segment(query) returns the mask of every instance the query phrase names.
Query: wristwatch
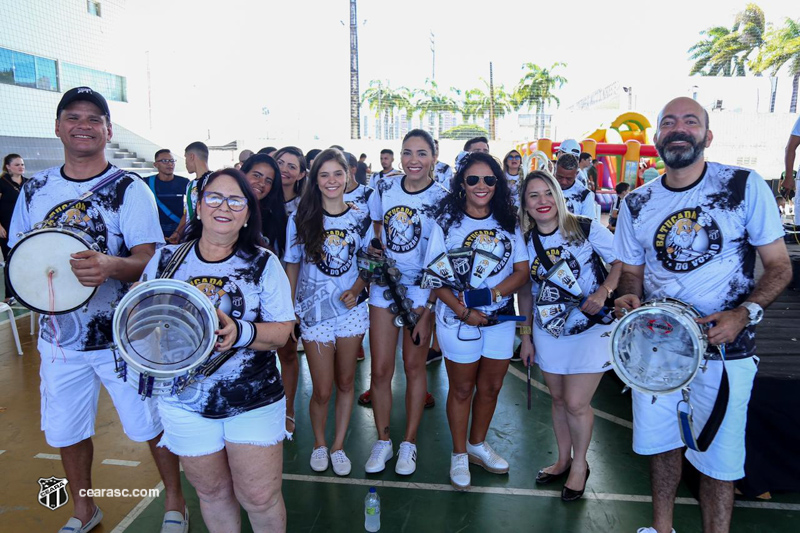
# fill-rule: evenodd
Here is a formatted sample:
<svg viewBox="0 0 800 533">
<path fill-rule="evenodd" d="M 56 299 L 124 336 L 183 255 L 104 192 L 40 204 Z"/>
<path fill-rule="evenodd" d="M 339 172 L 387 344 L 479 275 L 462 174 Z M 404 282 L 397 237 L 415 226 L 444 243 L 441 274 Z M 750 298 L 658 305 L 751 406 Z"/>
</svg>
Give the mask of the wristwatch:
<svg viewBox="0 0 800 533">
<path fill-rule="evenodd" d="M 430 300 L 425 303 L 425 307 L 430 311 L 432 312 L 435 305 L 435 301 L 430 301 Z"/>
<path fill-rule="evenodd" d="M 494 297 L 494 302 L 497 303 L 501 303 L 503 299 L 503 296 L 501 292 L 497 289 L 492 289 L 492 290 Z"/>
<path fill-rule="evenodd" d="M 763 319 L 764 313 L 763 309 L 758 303 L 752 302 L 747 301 L 740 305 L 746 309 L 747 309 L 749 316 L 750 321 L 748 325 L 756 325 Z"/>
</svg>

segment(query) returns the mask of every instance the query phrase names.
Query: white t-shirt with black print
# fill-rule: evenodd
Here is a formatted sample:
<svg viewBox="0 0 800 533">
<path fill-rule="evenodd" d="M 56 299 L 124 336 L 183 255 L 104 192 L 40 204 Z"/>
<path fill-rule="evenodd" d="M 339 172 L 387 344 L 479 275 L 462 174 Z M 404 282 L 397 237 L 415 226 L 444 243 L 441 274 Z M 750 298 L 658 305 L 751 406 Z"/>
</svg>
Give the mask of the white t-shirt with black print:
<svg viewBox="0 0 800 533">
<path fill-rule="evenodd" d="M 360 184 L 352 191 L 344 193 L 344 201 L 352 205 L 356 210 L 367 214 L 362 223 L 370 226 L 373 218 L 380 218 L 381 214 L 378 212 L 379 208 L 379 202 L 376 202 L 377 195 L 374 194 L 375 190 L 371 187 Z"/>
<path fill-rule="evenodd" d="M 571 187 L 562 190 L 563 195 L 566 203 L 567 209 L 574 214 L 580 216 L 584 216 L 592 219 L 596 219 L 596 207 L 595 196 L 593 192 L 579 182 L 576 177 L 576 180 Z"/>
<path fill-rule="evenodd" d="M 62 167 L 54 167 L 40 172 L 27 181 L 16 204 L 9 232 L 9 246 L 13 247 L 18 241 L 17 234 L 30 231 L 34 225 L 55 214 L 51 226 L 63 225 L 77 227 L 89 236 L 104 254 L 117 257 L 127 257 L 134 246 L 151 243 L 160 244 L 164 242 L 154 198 L 146 183 L 134 174 L 128 173 L 95 193 L 87 199 L 66 210 L 64 208 L 104 178 L 118 171 L 117 167 L 109 164 L 102 173 L 87 180 L 75 180 L 65 175 Z M 82 351 L 106 349 L 113 342 L 111 328 L 114 304 L 123 298 L 129 284 L 109 278 L 101 285 L 87 305 L 71 313 L 40 317 L 40 336 L 43 341 L 71 350 Z M 58 250 L 42 250 L 43 254 L 58 253 Z M 57 332 L 53 325 L 53 320 L 57 325 Z"/>
<path fill-rule="evenodd" d="M 325 237 L 322 248 L 322 259 L 316 263 L 311 263 L 306 260 L 304 245 L 296 243 L 297 229 L 295 217 L 290 219 L 287 229 L 287 249 L 284 256 L 285 263 L 299 263 L 300 267 L 295 296 L 295 312 L 305 324 L 310 325 L 346 314 L 349 310 L 340 299 L 343 292 L 350 289 L 359 277 L 355 252 L 366 247 L 374 234 L 368 212 L 349 207 L 346 211 L 338 215 L 325 214 L 323 218 Z"/>
<path fill-rule="evenodd" d="M 201 255 L 196 244 L 172 277 L 195 286 L 209 298 L 216 307 L 232 318 L 256 322 L 275 322 L 294 321 L 295 317 L 291 304 L 289 283 L 277 257 L 268 250 L 259 247 L 256 256 L 248 256 L 240 252 L 219 261 L 207 261 Z M 284 395 L 283 385 L 277 368 L 275 351 L 261 351 L 246 348 L 240 349 L 217 370 L 205 379 L 189 386 L 178 396 L 161 396 L 159 401 L 165 401 L 208 418 L 226 418 L 279 401 Z M 156 252 L 144 271 L 148 279 L 156 279 L 167 266 L 179 245 L 167 245 Z"/>
<path fill-rule="evenodd" d="M 383 223 L 384 242 L 387 256 L 395 260 L 402 275 L 401 284 L 409 286 L 421 284 L 425 254 L 432 229 L 436 226 L 435 213 L 441 203 L 448 193 L 447 189 L 433 180 L 427 187 L 417 192 L 408 192 L 404 187 L 406 176 L 384 178 L 378 181 L 376 189 L 376 199 L 377 205 L 372 217 L 376 214 L 380 216 L 372 220 Z"/>
<path fill-rule="evenodd" d="M 470 248 L 487 252 L 499 258 L 500 262 L 494 268 L 491 274 L 483 280 L 480 286 L 474 289 L 495 287 L 513 273 L 514 264 L 528 260 L 528 252 L 519 227 L 512 233 L 504 230 L 491 214 L 484 218 L 476 219 L 465 214 L 458 223 L 451 224 L 445 219 L 440 218 L 437 225 L 433 228 L 425 257 L 424 266 L 428 265 L 441 254 L 456 248 Z M 437 317 L 448 327 L 457 327 L 460 322 L 454 311 L 440 300 L 436 308 Z M 476 307 L 479 312 L 490 313 L 506 306 L 511 300 L 513 296 L 505 296 L 501 302 L 493 302 L 486 306 Z"/>
<path fill-rule="evenodd" d="M 588 181 L 589 181 L 587 173 L 585 169 L 578 169 L 578 171 L 576 175 L 576 181 L 588 189 Z"/>
<path fill-rule="evenodd" d="M 611 263 L 616 260 L 613 250 L 613 234 L 595 220 L 591 220 L 588 238 L 580 243 L 568 242 L 558 229 L 549 234 L 538 234 L 544 251 L 552 265 L 564 259 L 572 272 L 580 287 L 584 299 L 598 290 L 605 277 L 601 271 L 602 265 L 593 257 L 595 252 L 605 263 Z M 532 291 L 534 306 L 537 300 L 542 282 L 546 278 L 547 270 L 536 252 L 533 240 L 529 239 L 527 246 L 530 262 L 530 274 L 532 282 Z M 562 335 L 566 336 L 579 334 L 590 328 L 592 324 L 583 312 L 575 307 L 566 319 Z M 537 325 L 541 327 L 539 315 L 534 312 Z"/>
<path fill-rule="evenodd" d="M 286 211 L 287 217 L 291 218 L 297 210 L 300 200 L 301 196 L 299 194 L 291 200 L 284 202 L 284 207 Z"/>
<path fill-rule="evenodd" d="M 744 301 L 754 288 L 755 247 L 768 244 L 782 237 L 784 233 L 774 196 L 761 176 L 752 170 L 707 162 L 702 177 L 688 188 L 676 189 L 667 187 L 664 177 L 652 181 L 629 193 L 622 202 L 617 224 L 614 250 L 619 259 L 631 265 L 644 265 L 644 299 L 671 297 L 693 305 L 703 315 L 736 308 Z M 755 327 L 747 326 L 733 343 L 727 345 L 727 355 L 745 356 L 753 354 L 755 349 Z"/>
<path fill-rule="evenodd" d="M 521 174 L 513 175 L 506 172 L 505 175 L 507 179 L 511 197 L 517 211 L 519 211 L 521 203 L 520 193 L 519 188 L 521 184 L 522 180 Z"/>
<path fill-rule="evenodd" d="M 453 168 L 449 165 L 441 161 L 437 161 L 434 171 L 434 179 L 440 184 L 447 189 L 449 189 L 453 175 Z"/>
</svg>

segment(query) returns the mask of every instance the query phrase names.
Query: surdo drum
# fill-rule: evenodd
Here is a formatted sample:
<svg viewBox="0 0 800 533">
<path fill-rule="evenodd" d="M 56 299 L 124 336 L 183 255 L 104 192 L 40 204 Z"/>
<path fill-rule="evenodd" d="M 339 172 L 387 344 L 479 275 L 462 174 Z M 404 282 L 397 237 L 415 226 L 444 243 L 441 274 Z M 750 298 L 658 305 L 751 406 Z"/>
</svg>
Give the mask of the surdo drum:
<svg viewBox="0 0 800 533">
<path fill-rule="evenodd" d="M 659 299 L 645 302 L 641 307 L 629 312 L 619 320 L 613 331 L 611 341 L 611 362 L 616 373 L 626 385 L 641 392 L 657 396 L 684 389 L 694 378 L 703 360 L 708 344 L 707 338 L 701 326 L 694 321 L 702 316 L 693 306 L 675 299 Z"/>
<path fill-rule="evenodd" d="M 156 279 L 139 284 L 124 296 L 115 310 L 112 329 L 115 359 L 119 376 L 136 388 L 143 398 L 154 395 L 177 394 L 190 384 L 212 353 L 217 340 L 218 318 L 213 304 L 200 290 L 185 282 L 172 279 Z"/>
</svg>

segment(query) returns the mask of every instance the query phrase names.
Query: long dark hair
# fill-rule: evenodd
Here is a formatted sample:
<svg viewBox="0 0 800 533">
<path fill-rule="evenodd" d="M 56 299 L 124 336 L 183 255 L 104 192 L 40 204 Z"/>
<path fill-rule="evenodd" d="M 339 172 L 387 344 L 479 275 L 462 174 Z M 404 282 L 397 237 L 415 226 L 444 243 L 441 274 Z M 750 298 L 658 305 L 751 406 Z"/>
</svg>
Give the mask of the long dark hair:
<svg viewBox="0 0 800 533">
<path fill-rule="evenodd" d="M 340 165 L 349 179 L 349 167 L 344 155 L 339 149 L 326 149 L 316 156 L 308 177 L 308 185 L 300 200 L 295 216 L 297 231 L 296 243 L 303 245 L 305 249 L 306 262 L 315 263 L 321 260 L 325 236 L 324 229 L 324 216 L 322 204 L 322 195 L 318 185 L 318 176 L 321 166 L 328 161 L 334 161 Z M 295 243 L 287 243 L 291 246 Z"/>
<path fill-rule="evenodd" d="M 261 233 L 261 215 L 258 202 L 244 174 L 239 169 L 227 168 L 212 173 L 205 181 L 202 188 L 198 193 L 198 204 L 203 201 L 203 194 L 210 184 L 214 182 L 219 176 L 228 176 L 234 179 L 241 190 L 243 195 L 247 200 L 247 204 L 249 215 L 247 226 L 240 229 L 235 248 L 237 253 L 241 252 L 250 257 L 258 253 L 257 247 L 265 245 Z M 198 210 L 196 209 L 194 215 L 184 235 L 183 241 L 198 239 L 202 236 L 203 226 L 198 216 Z"/>
<path fill-rule="evenodd" d="M 516 216 L 516 209 L 512 199 L 506 176 L 498 161 L 491 155 L 481 152 L 474 152 L 466 154 L 458 171 L 452 180 L 452 189 L 443 201 L 436 216 L 442 227 L 459 224 L 465 215 L 466 199 L 464 188 L 465 178 L 470 167 L 476 163 L 484 163 L 489 166 L 493 174 L 497 179 L 493 196 L 490 202 L 489 207 L 492 215 L 502 228 L 509 233 L 514 233 L 517 221 Z"/>
<path fill-rule="evenodd" d="M 19 158 L 22 159 L 21 155 L 15 153 L 11 153 L 4 157 L 2 169 L 0 169 L 0 177 L 4 177 L 8 176 L 10 179 L 10 174 L 7 170 L 7 166 L 15 159 Z"/>
<path fill-rule="evenodd" d="M 250 172 L 255 165 L 266 164 L 273 169 L 275 175 L 271 189 L 265 198 L 259 201 L 261 213 L 261 224 L 263 236 L 267 238 L 274 252 L 281 258 L 286 248 L 286 228 L 288 220 L 284 204 L 284 197 L 280 170 L 275 159 L 265 154 L 256 154 L 249 157 L 242 166 L 241 170 L 244 175 Z"/>
<path fill-rule="evenodd" d="M 306 173 L 306 176 L 297 180 L 293 187 L 295 194 L 301 195 L 307 179 L 307 164 L 303 151 L 299 148 L 292 146 L 288 146 L 282 148 L 275 153 L 274 158 L 276 162 L 285 154 L 290 154 L 296 156 L 298 160 L 301 172 Z"/>
</svg>

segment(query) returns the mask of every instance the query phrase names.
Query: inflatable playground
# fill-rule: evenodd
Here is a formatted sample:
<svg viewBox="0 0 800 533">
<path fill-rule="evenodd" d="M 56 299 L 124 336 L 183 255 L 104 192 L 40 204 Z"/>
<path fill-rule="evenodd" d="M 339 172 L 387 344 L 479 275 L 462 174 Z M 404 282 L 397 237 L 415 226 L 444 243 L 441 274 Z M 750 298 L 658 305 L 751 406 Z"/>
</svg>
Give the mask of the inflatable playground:
<svg viewBox="0 0 800 533">
<path fill-rule="evenodd" d="M 580 142 L 582 151 L 590 153 L 598 162 L 596 166 L 597 172 L 596 199 L 604 212 L 610 211 L 616 198 L 615 187 L 620 182 L 628 182 L 633 189 L 661 175 L 664 171 L 664 165 L 658 156 L 655 146 L 651 142 L 647 130 L 652 128 L 650 121 L 642 114 L 634 112 L 627 112 L 620 115 L 607 127 L 598 128 Z M 520 143 L 515 148 L 522 154 L 524 167 L 532 170 L 539 168 L 541 153 L 553 162 L 561 143 L 545 138 L 534 141 Z"/>
</svg>

